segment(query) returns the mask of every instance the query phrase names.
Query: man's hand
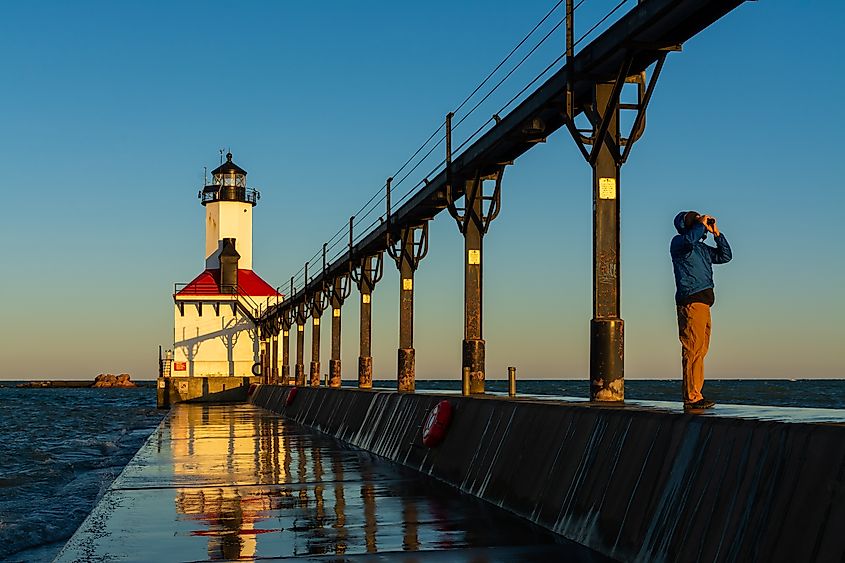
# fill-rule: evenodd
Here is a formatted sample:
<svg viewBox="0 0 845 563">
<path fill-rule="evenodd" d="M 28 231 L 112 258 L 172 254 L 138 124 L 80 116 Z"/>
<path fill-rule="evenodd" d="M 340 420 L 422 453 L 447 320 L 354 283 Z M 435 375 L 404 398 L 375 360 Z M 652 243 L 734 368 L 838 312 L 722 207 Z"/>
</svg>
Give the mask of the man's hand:
<svg viewBox="0 0 845 563">
<path fill-rule="evenodd" d="M 715 237 L 719 237 L 720 233 L 716 222 L 716 218 L 709 215 L 703 215 L 698 219 L 705 227 L 708 231 L 712 233 Z"/>
</svg>

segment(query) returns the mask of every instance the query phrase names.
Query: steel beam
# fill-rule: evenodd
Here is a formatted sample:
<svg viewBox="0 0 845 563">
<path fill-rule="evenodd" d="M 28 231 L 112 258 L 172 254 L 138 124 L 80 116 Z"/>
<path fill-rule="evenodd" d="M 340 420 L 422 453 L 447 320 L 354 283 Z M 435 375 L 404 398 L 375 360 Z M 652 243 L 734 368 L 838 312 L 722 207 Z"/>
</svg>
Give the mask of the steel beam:
<svg viewBox="0 0 845 563">
<path fill-rule="evenodd" d="M 364 389 L 372 388 L 372 370 L 373 360 L 371 354 L 371 331 L 372 295 L 376 283 L 381 279 L 383 271 L 383 256 L 381 252 L 377 255 L 364 257 L 357 269 L 353 269 L 351 274 L 358 287 L 361 296 L 360 305 L 360 323 L 358 373 L 358 387 Z"/>
<path fill-rule="evenodd" d="M 619 146 L 619 104 L 620 84 L 616 82 L 595 85 L 595 107 L 602 117 L 591 155 L 593 178 L 593 317 L 590 324 L 590 399 L 600 401 L 624 401 L 624 324 L 620 316 L 620 156 L 614 148 Z"/>
<path fill-rule="evenodd" d="M 337 388 L 341 387 L 342 378 L 341 365 L 341 316 L 342 306 L 345 300 L 350 295 L 351 286 L 350 271 L 345 274 L 335 278 L 331 287 L 331 292 L 330 301 L 332 309 L 331 357 L 330 361 L 329 380 L 329 386 Z"/>
<path fill-rule="evenodd" d="M 295 378 L 295 385 L 300 386 L 305 386 L 306 384 L 304 365 L 304 319 L 297 320 L 296 351 Z"/>
<path fill-rule="evenodd" d="M 310 369 L 310 386 L 315 387 L 320 386 L 321 375 L 320 372 L 320 330 L 322 310 L 312 309 L 312 331 L 311 335 L 312 339 Z"/>
<path fill-rule="evenodd" d="M 465 198 L 467 216 L 464 220 L 464 336 L 462 344 L 462 368 L 469 368 L 470 385 L 469 390 L 471 394 L 483 393 L 485 388 L 485 344 L 482 327 L 482 291 L 483 229 L 480 218 L 483 217 L 482 180 L 475 180 L 474 186 L 468 183 Z"/>
<path fill-rule="evenodd" d="M 388 252 L 394 260 L 400 273 L 399 339 L 397 375 L 397 389 L 401 392 L 413 392 L 415 388 L 415 353 L 413 342 L 414 284 L 414 274 L 419 264 L 428 252 L 428 225 L 427 222 L 420 224 L 400 229 L 398 240 L 394 241 L 388 248 Z"/>
<path fill-rule="evenodd" d="M 270 359 L 271 363 L 269 375 L 269 382 L 273 384 L 278 384 L 279 379 L 278 360 L 279 340 L 278 333 L 273 332 L 271 336 L 271 341 L 270 346 L 271 350 Z"/>
<path fill-rule="evenodd" d="M 413 234 L 403 241 L 403 257 L 400 261 L 399 267 L 400 279 L 399 334 L 398 365 L 398 391 L 414 392 L 415 388 L 415 352 L 413 344 L 414 281 L 414 275 L 415 269 L 411 260 L 404 257 L 404 255 L 413 253 Z"/>
<path fill-rule="evenodd" d="M 285 326 L 282 330 L 282 361 L 280 379 L 280 383 L 283 385 L 290 385 L 290 372 L 289 341 L 290 341 L 289 334 L 289 327 Z"/>
</svg>

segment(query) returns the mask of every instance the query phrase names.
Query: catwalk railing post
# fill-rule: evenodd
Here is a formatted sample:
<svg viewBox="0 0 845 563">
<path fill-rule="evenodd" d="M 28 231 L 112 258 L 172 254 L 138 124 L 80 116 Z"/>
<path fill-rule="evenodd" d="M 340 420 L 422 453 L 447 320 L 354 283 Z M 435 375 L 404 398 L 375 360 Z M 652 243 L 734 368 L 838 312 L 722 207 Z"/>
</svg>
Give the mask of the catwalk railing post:
<svg viewBox="0 0 845 563">
<path fill-rule="evenodd" d="M 401 227 L 396 234 L 397 238 L 390 232 L 390 185 L 388 182 L 387 214 L 389 243 L 388 252 L 395 262 L 400 274 L 399 349 L 398 348 L 397 389 L 401 392 L 413 392 L 415 388 L 415 351 L 413 345 L 414 279 L 414 272 L 428 251 L 428 222 L 423 222 L 418 225 Z"/>
<path fill-rule="evenodd" d="M 446 193 L 446 202 L 450 215 L 456 220 L 458 227 L 464 238 L 464 337 L 462 343 L 462 378 L 469 377 L 469 384 L 462 384 L 465 393 L 474 394 L 484 393 L 485 387 L 485 342 L 483 338 L 483 238 L 492 222 L 498 214 L 501 206 L 501 182 L 504 169 L 504 164 L 491 175 L 483 176 L 478 172 L 474 179 L 465 182 L 464 191 L 464 206 L 462 210 L 456 206 L 451 168 L 451 114 L 446 117 L 446 172 L 447 176 Z M 484 195 L 484 182 L 487 178 L 495 181 L 495 186 L 491 195 Z"/>
<path fill-rule="evenodd" d="M 645 72 L 629 75 L 634 53 L 628 52 L 620 67 L 615 82 L 595 83 L 593 100 L 582 108 L 592 127 L 590 136 L 585 137 L 575 125 L 573 116 L 577 110 L 571 106 L 572 92 L 567 92 L 566 125 L 592 169 L 593 215 L 593 316 L 590 323 L 590 399 L 597 401 L 624 401 L 624 326 L 620 308 L 620 169 L 628 157 L 632 146 L 643 134 L 645 126 L 645 112 L 668 51 L 677 50 L 677 45 L 661 48 L 650 80 L 646 81 Z M 636 114 L 628 138 L 622 136 L 620 130 L 620 110 L 635 110 Z M 637 104 L 621 104 L 622 89 L 627 82 L 637 84 Z M 573 47 L 568 43 L 567 54 L 571 56 Z M 587 150 L 586 145 L 592 145 L 591 150 Z M 568 33 L 567 42 L 572 41 Z"/>
</svg>

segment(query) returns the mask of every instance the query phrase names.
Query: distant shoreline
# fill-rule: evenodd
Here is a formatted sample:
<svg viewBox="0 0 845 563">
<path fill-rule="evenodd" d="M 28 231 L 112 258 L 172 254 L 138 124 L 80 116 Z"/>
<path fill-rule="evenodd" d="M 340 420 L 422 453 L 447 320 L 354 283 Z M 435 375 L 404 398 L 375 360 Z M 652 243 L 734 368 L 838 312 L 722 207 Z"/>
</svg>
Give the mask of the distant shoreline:
<svg viewBox="0 0 845 563">
<path fill-rule="evenodd" d="M 88 380 L 0 380 L 0 387 L 13 388 L 42 389 L 58 388 L 63 389 L 79 389 L 98 388 L 102 389 L 119 388 L 125 389 L 138 388 L 148 388 L 155 385 L 155 380 L 139 380 L 134 382 L 136 385 L 132 387 L 94 387 L 94 381 Z"/>
</svg>

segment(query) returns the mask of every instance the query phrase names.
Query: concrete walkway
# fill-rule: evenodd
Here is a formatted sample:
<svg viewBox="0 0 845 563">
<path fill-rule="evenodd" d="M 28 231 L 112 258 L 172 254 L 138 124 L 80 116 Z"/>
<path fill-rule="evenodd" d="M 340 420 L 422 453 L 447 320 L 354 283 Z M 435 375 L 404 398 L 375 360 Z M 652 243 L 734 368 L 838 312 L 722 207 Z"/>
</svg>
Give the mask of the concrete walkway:
<svg viewBox="0 0 845 563">
<path fill-rule="evenodd" d="M 261 559 L 411 561 L 605 561 L 602 557 L 540 529 L 492 505 L 463 494 L 414 471 L 396 465 L 251 405 L 197 405 L 177 404 L 114 483 L 59 555 L 56 561 L 188 561 Z"/>
</svg>

